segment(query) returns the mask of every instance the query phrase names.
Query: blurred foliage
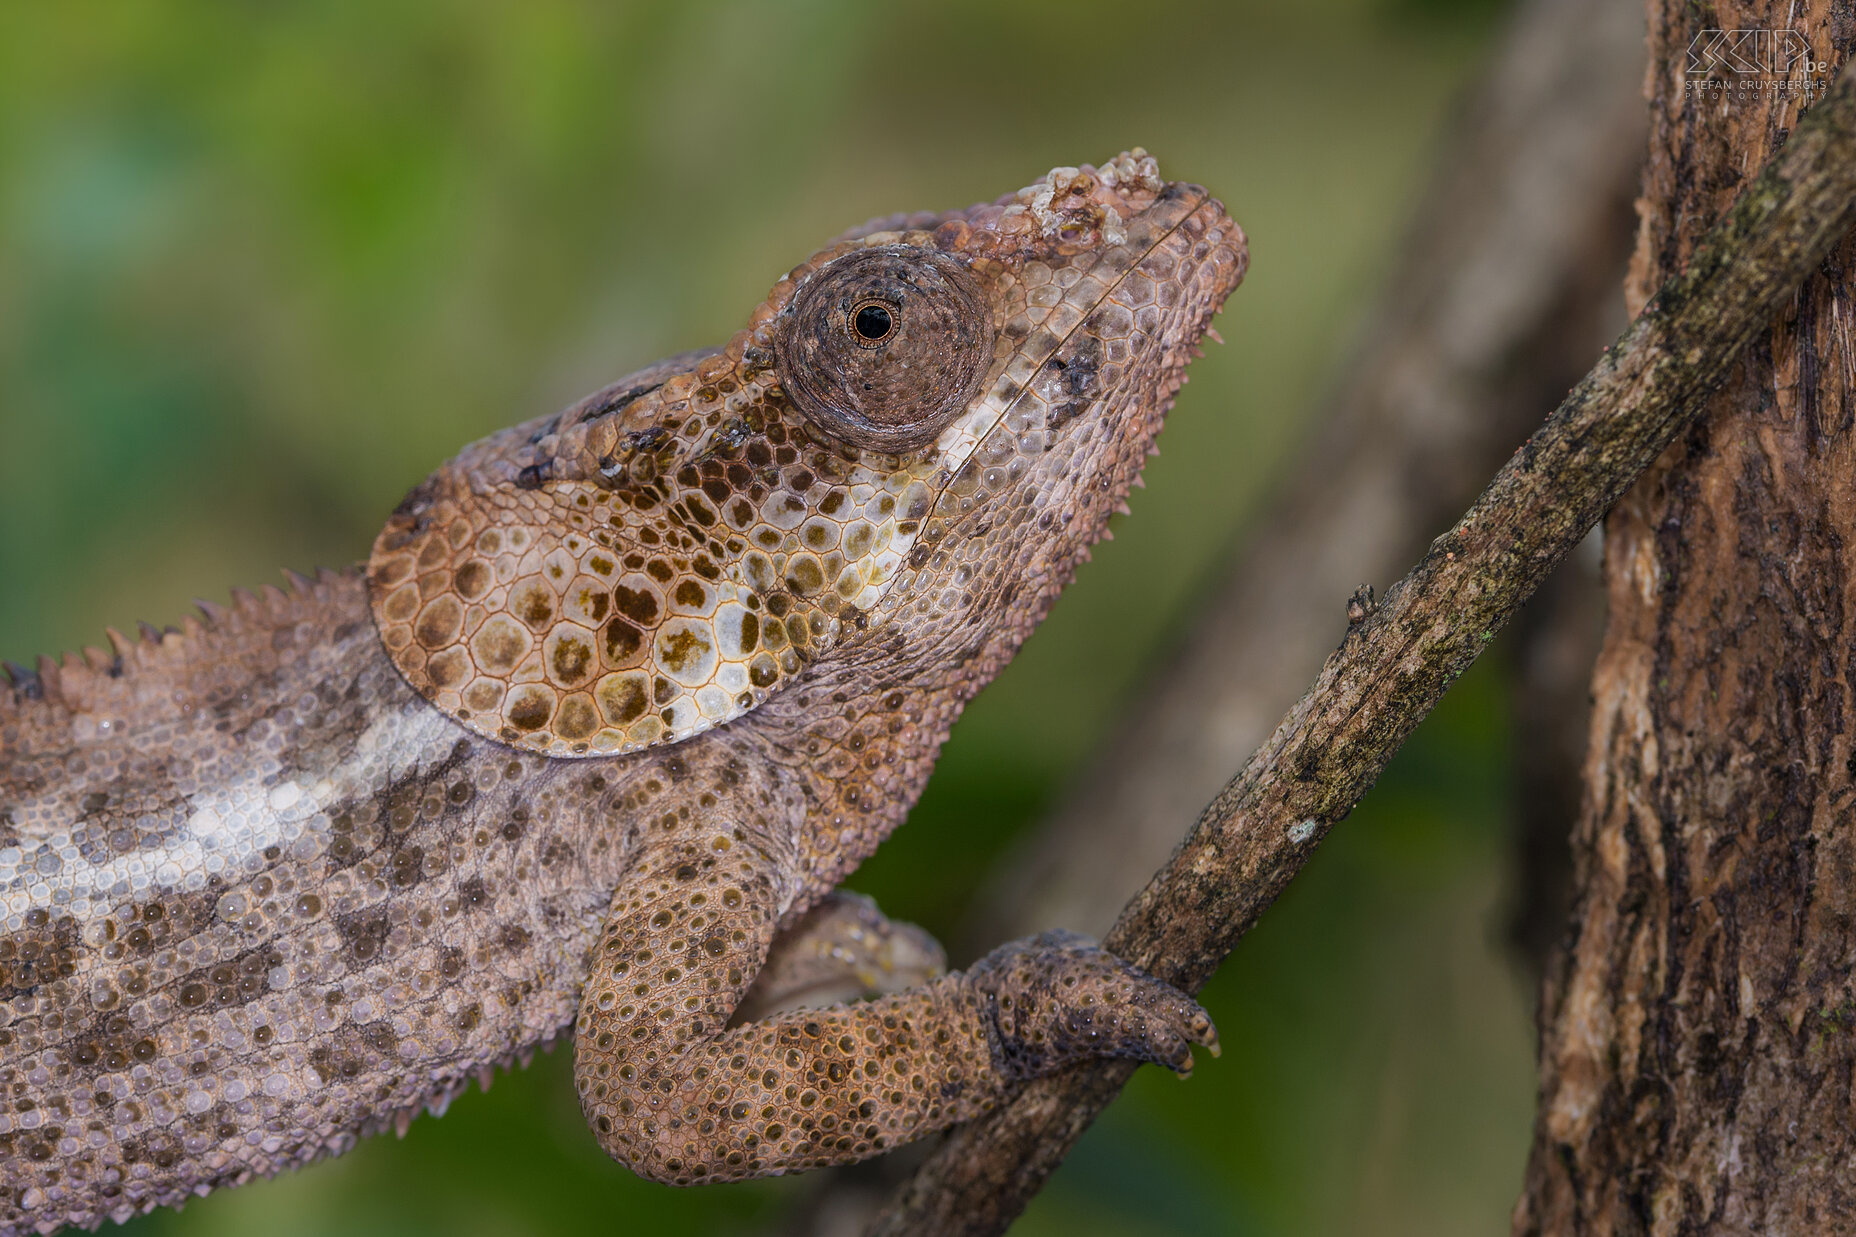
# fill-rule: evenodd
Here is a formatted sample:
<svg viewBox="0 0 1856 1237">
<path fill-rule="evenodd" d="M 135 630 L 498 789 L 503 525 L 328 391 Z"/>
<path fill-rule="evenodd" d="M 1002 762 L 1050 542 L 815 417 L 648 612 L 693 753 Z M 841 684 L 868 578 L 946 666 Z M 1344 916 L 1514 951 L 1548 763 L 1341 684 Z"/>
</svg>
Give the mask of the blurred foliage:
<svg viewBox="0 0 1856 1237">
<path fill-rule="evenodd" d="M 555 406 L 655 356 L 724 338 L 783 270 L 840 229 L 875 214 L 991 199 L 1044 171 L 1145 143 L 1169 173 L 1211 184 L 1252 234 L 1254 271 L 1218 325 L 1228 343 L 1199 363 L 1133 508 L 1013 667 L 969 710 L 917 815 L 855 879 L 890 909 L 951 938 L 982 872 L 1085 755 L 1287 461 L 1368 292 L 1387 265 L 1440 117 L 1488 33 L 1488 4 L 1447 3 L 1452 20 L 1404 21 L 1399 0 L 874 5 L 835 0 L 644 5 L 126 0 L 0 8 L 0 655 L 18 659 L 96 639 L 102 625 L 177 619 L 190 598 L 361 555 L 397 497 L 466 440 Z M 1499 1228 L 1519 1182 L 1532 1096 L 1527 998 L 1492 944 L 1507 795 L 1500 680 L 1480 671 L 1466 679 L 1206 993 L 1227 1049 L 1186 1084 L 1145 1070 L 1020 1224 L 1025 1234 L 1465 1234 Z M 603 1159 L 581 1126 L 563 1052 L 340 1160 L 136 1222 L 139 1233 L 741 1233 L 772 1224 L 821 1177 L 678 1192 L 643 1184 Z"/>
</svg>

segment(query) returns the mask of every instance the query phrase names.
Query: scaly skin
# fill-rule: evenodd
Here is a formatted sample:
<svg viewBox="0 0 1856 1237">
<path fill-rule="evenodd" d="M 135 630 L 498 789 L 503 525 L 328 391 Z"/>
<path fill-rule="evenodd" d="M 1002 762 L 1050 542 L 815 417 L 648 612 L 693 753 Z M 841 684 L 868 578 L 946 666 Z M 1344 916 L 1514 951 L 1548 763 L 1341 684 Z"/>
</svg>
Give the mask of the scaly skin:
<svg viewBox="0 0 1856 1237">
<path fill-rule="evenodd" d="M 1062 169 L 992 206 L 873 222 L 796 268 L 725 348 L 661 362 L 566 411 L 475 443 L 413 492 L 383 530 L 366 570 L 295 581 L 162 633 L 12 675 L 0 712 L 0 1233 L 94 1224 L 305 1163 L 447 1102 L 474 1078 L 574 1027 L 577 1087 L 596 1138 L 641 1175 L 678 1183 L 734 1179 L 859 1159 L 985 1110 L 1016 1082 L 1089 1056 L 1124 1056 L 1189 1070 L 1192 1043 L 1215 1044 L 1210 1022 L 1191 1000 L 1069 936 L 1005 945 L 966 973 L 942 975 L 932 942 L 830 892 L 914 804 L 954 717 L 1021 644 L 1124 500 L 1201 335 L 1245 268 L 1243 235 L 1202 188 L 1164 182 L 1139 151 L 1096 169 Z M 810 1010 L 781 1007 L 835 988 L 877 999 Z"/>
</svg>

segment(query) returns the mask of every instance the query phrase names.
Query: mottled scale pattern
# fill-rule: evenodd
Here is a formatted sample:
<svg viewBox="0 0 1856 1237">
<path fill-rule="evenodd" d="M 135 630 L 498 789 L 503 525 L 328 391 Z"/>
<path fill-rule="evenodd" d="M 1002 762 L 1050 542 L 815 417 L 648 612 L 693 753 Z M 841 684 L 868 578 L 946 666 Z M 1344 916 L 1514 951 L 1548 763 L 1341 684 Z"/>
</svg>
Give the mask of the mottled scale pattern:
<svg viewBox="0 0 1856 1237">
<path fill-rule="evenodd" d="M 304 1163 L 444 1105 L 470 1082 L 571 1030 L 579 1095 L 595 1138 L 638 1173 L 680 1184 L 856 1160 L 985 1109 L 1018 1081 L 1088 1056 L 1119 1055 L 1189 1069 L 1191 1043 L 1215 1044 L 1209 1021 L 1188 999 L 1073 937 L 1008 944 L 966 972 L 946 974 L 931 940 L 832 890 L 909 811 L 960 708 L 1010 658 L 1122 505 L 1201 336 L 1246 264 L 1243 235 L 1203 188 L 1165 181 L 1138 150 L 1095 168 L 1059 168 L 1019 193 L 965 211 L 874 220 L 795 268 L 724 347 L 667 359 L 567 409 L 472 445 L 419 486 L 389 520 L 364 571 L 295 580 L 186 621 L 0 681 L 0 1233 L 96 1224 Z M 796 293 L 837 259 L 880 245 L 958 260 L 992 316 L 978 389 L 894 452 L 845 444 L 794 404 L 778 379 Z"/>
<path fill-rule="evenodd" d="M 350 573 L 248 598 L 153 641 L 51 665 L 0 698 L 0 892 L 7 914 L 0 950 L 0 1157 L 10 1189 L 0 1200 L 0 1228 L 49 1227 L 133 1212 L 333 1152 L 424 1107 L 440 1108 L 479 1071 L 552 1038 L 571 1014 L 585 941 L 596 928 L 624 835 L 588 783 L 561 784 L 540 761 L 466 736 L 414 697 L 380 651 L 359 577 Z M 550 836 L 570 814 L 581 841 L 570 850 Z"/>
</svg>

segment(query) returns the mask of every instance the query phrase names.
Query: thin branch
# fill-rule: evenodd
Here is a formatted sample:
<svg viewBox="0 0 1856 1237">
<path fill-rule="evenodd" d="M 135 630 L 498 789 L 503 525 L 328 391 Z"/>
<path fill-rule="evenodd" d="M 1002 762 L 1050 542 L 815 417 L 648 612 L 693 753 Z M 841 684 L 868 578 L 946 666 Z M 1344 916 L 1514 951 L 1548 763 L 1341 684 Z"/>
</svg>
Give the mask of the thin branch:
<svg viewBox="0 0 1856 1237">
<path fill-rule="evenodd" d="M 1127 907 L 1104 943 L 1117 954 L 1190 991 L 1198 990 L 1311 854 L 1328 829 L 1351 810 L 1414 728 L 1523 601 L 1634 480 L 1698 415 L 1712 390 L 1856 219 L 1856 65 L 1852 65 L 1809 112 L 1724 219 L 1708 233 L 1685 272 L 1669 280 L 1529 442 L 1509 460 L 1470 510 L 1345 638 L 1314 683 L 1245 768 L 1213 801 L 1169 863 Z M 877 1235 L 1001 1233 L 1133 1071 L 1124 1062 L 1084 1066 L 1031 1084 L 996 1111 L 953 1132 L 874 1225 Z"/>
</svg>

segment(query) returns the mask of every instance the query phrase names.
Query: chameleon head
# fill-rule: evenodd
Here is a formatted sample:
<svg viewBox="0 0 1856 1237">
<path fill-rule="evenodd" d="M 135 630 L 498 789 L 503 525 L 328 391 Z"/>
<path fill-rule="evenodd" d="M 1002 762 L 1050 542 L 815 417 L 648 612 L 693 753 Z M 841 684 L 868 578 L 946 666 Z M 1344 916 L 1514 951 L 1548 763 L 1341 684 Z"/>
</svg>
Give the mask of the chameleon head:
<svg viewBox="0 0 1856 1237">
<path fill-rule="evenodd" d="M 682 739 L 746 713 L 812 664 L 898 627 L 954 633 L 990 627 L 1022 639 L 1131 487 L 1198 340 L 1246 268 L 1244 235 L 1202 187 L 1161 181 L 1153 158 L 1137 148 L 1098 167 L 1058 168 L 1014 195 L 960 212 L 881 219 L 838 240 L 783 278 L 726 347 L 646 369 L 556 416 L 498 433 L 469 447 L 411 493 L 378 536 L 368 570 L 373 610 L 386 651 L 415 690 L 476 732 L 522 748 L 568 757 L 615 754 Z"/>
</svg>

